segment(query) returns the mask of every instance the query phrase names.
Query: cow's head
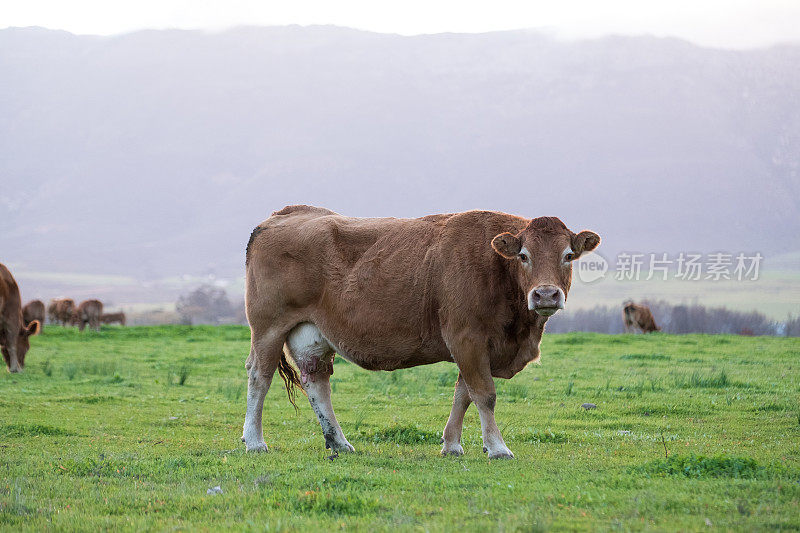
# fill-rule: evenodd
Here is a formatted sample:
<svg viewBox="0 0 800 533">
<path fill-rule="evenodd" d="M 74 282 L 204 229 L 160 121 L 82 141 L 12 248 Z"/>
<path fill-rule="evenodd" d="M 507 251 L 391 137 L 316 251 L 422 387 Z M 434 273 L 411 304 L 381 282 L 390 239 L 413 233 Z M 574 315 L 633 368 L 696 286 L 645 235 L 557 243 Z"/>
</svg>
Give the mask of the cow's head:
<svg viewBox="0 0 800 533">
<path fill-rule="evenodd" d="M 8 344 L 2 345 L 2 353 L 4 358 L 9 366 L 8 369 L 11 372 L 20 372 L 24 366 L 24 362 L 25 356 L 30 347 L 29 336 L 38 334 L 40 330 L 40 323 L 37 319 L 25 326 L 21 325 L 16 341 L 16 360 L 12 360 Z"/>
<path fill-rule="evenodd" d="M 551 316 L 560 309 L 563 309 L 572 280 L 572 262 L 585 253 L 595 249 L 600 244 L 600 238 L 596 233 L 589 231 L 582 231 L 576 234 L 572 232 L 556 217 L 540 217 L 532 220 L 528 226 L 518 234 L 504 233 L 495 236 L 491 244 L 495 251 L 506 259 L 515 262 L 512 271 L 516 273 L 519 285 L 527 296 L 527 308 L 543 316 Z"/>
</svg>

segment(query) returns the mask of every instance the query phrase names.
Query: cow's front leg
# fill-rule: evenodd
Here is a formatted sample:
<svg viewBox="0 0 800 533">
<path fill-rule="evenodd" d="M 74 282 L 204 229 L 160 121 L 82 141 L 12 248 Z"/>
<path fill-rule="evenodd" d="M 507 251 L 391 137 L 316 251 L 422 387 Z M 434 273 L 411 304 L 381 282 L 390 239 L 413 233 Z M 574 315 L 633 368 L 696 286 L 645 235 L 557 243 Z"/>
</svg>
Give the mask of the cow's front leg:
<svg viewBox="0 0 800 533">
<path fill-rule="evenodd" d="M 464 416 L 471 402 L 465 381 L 460 373 L 456 383 L 451 412 L 444 430 L 442 439 L 443 445 L 441 452 L 442 455 L 455 455 L 459 456 L 465 454 L 461 444 L 461 440 Z"/>
<path fill-rule="evenodd" d="M 484 353 L 477 351 L 477 346 L 486 345 L 479 342 L 466 349 L 465 357 L 456 358 L 461 374 L 465 380 L 468 391 L 479 412 L 484 446 L 490 459 L 497 458 L 513 458 L 514 456 L 505 443 L 495 421 L 494 412 L 496 401 L 496 395 L 494 383 L 492 377 L 488 358 Z"/>
<path fill-rule="evenodd" d="M 16 373 L 23 371 L 19 364 L 17 353 L 17 342 L 16 337 L 19 333 L 11 329 L 10 325 L 8 325 L 5 331 L 0 331 L 0 341 L 3 341 L 3 336 L 5 339 L 5 343 L 6 350 L 2 353 L 9 372 Z"/>
</svg>

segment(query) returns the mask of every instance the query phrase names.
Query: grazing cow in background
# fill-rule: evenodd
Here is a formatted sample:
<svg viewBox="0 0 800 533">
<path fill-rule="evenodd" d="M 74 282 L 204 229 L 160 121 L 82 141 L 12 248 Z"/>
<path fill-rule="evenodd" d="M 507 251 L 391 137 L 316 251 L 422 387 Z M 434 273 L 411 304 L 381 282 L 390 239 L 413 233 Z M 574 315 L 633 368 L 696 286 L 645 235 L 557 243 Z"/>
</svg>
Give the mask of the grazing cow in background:
<svg viewBox="0 0 800 533">
<path fill-rule="evenodd" d="M 641 304 L 636 304 L 631 301 L 627 301 L 624 305 L 623 312 L 623 319 L 626 333 L 635 332 L 637 328 L 643 333 L 650 333 L 656 331 L 660 331 L 649 308 L 645 305 Z"/>
<path fill-rule="evenodd" d="M 39 333 L 40 323 L 37 319 L 28 323 L 24 322 L 20 294 L 18 286 L 10 271 L 2 264 L 0 264 L 0 350 L 9 371 L 13 373 L 23 371 L 25 356 L 29 349 L 29 336 Z"/>
<path fill-rule="evenodd" d="M 69 298 L 63 298 L 59 299 L 52 299 L 48 307 L 48 316 L 53 323 L 59 324 L 65 326 L 72 321 L 72 317 L 75 309 L 75 301 Z"/>
<path fill-rule="evenodd" d="M 58 322 L 57 317 L 57 304 L 58 300 L 52 299 L 47 307 L 47 316 L 50 322 L 50 323 L 54 324 Z"/>
<path fill-rule="evenodd" d="M 353 451 L 335 417 L 331 402 L 330 380 L 334 352 L 368 370 L 392 370 L 445 361 L 455 362 L 459 370 L 450 417 L 443 431 L 443 454 L 463 455 L 461 440 L 463 419 L 468 406 L 474 401 L 480 416 L 484 448 L 490 458 L 512 458 L 493 417 L 496 399 L 493 377 L 509 379 L 540 356 L 539 346 L 547 318 L 563 308 L 571 284 L 573 260 L 597 247 L 601 238 L 591 231 L 571 232 L 557 217 L 524 218 L 497 212 L 481 211 L 427 216 L 415 219 L 345 217 L 324 208 L 291 205 L 279 211 L 253 230 L 247 247 L 246 270 L 246 311 L 251 330 L 251 349 L 245 365 L 248 375 L 247 406 L 242 438 L 248 451 L 267 450 L 262 431 L 262 404 L 277 368 L 292 399 L 294 386 L 303 387 L 322 428 L 326 446 L 336 451 Z M 299 368 L 300 376 L 286 358 L 287 352 Z"/>
<path fill-rule="evenodd" d="M 118 323 L 122 326 L 126 326 L 126 317 L 123 311 L 122 312 L 114 313 L 102 314 L 100 319 L 103 324 L 107 324 Z"/>
<path fill-rule="evenodd" d="M 39 321 L 41 330 L 42 329 L 45 321 L 45 304 L 40 300 L 32 300 L 23 307 L 23 315 L 24 323 L 28 324 L 34 321 L 34 320 Z"/>
<path fill-rule="evenodd" d="M 96 331 L 100 330 L 101 319 L 103 308 L 103 303 L 95 299 L 90 299 L 80 303 L 73 313 L 72 324 L 78 326 L 82 332 L 87 324 Z"/>
</svg>

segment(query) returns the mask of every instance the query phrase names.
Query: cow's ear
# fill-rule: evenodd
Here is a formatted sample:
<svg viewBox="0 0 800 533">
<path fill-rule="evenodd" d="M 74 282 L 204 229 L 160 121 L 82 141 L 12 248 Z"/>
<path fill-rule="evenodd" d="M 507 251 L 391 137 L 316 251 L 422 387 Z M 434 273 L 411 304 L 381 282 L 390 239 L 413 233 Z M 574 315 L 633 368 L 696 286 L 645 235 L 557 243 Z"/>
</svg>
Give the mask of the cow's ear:
<svg viewBox="0 0 800 533">
<path fill-rule="evenodd" d="M 28 336 L 37 335 L 41 329 L 39 320 L 33 320 L 26 326 L 28 327 L 23 328 L 23 333 Z"/>
<path fill-rule="evenodd" d="M 491 245 L 494 250 L 500 255 L 508 259 L 512 259 L 518 255 L 521 249 L 521 242 L 519 238 L 507 232 L 498 235 L 492 240 Z"/>
<path fill-rule="evenodd" d="M 571 243 L 571 247 L 575 254 L 579 255 L 585 252 L 589 252 L 595 249 L 599 245 L 601 240 L 599 235 L 591 231 L 585 230 L 577 234 L 572 236 Z"/>
</svg>

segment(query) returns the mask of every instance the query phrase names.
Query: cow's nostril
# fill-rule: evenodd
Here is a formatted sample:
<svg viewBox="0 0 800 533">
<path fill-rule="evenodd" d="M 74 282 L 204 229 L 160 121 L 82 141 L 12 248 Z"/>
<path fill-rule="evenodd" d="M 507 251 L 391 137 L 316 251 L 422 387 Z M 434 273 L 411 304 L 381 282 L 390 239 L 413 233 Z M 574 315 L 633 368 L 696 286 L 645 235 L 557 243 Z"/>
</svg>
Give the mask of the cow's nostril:
<svg viewBox="0 0 800 533">
<path fill-rule="evenodd" d="M 558 288 L 547 287 L 545 288 L 539 288 L 534 291 L 534 301 L 538 301 L 544 299 L 553 299 L 557 297 L 558 293 Z"/>
</svg>

